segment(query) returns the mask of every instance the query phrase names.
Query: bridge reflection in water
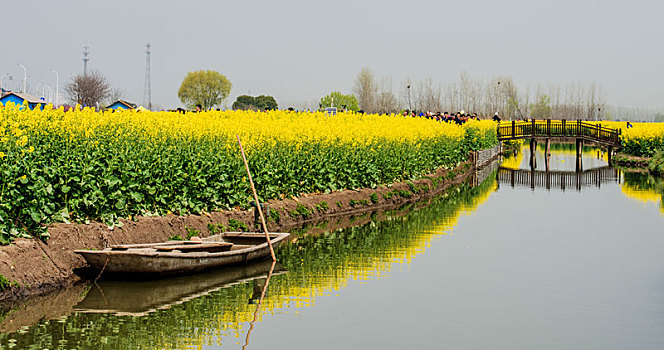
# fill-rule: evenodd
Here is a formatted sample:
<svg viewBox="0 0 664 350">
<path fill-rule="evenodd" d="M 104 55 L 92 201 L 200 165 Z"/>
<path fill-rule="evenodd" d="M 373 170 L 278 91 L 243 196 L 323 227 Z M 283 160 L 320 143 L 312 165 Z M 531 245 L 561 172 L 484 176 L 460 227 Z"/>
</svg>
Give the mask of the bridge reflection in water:
<svg viewBox="0 0 664 350">
<path fill-rule="evenodd" d="M 526 170 L 519 169 L 517 170 L 501 167 L 498 169 L 497 176 L 498 188 L 502 184 L 506 184 L 512 187 L 528 187 L 532 189 L 540 188 L 565 190 L 568 189 L 575 189 L 578 191 L 585 187 L 595 187 L 600 188 L 602 184 L 615 183 L 621 183 L 621 175 L 619 170 L 609 166 L 607 166 L 584 171 L 554 171 Z"/>
</svg>

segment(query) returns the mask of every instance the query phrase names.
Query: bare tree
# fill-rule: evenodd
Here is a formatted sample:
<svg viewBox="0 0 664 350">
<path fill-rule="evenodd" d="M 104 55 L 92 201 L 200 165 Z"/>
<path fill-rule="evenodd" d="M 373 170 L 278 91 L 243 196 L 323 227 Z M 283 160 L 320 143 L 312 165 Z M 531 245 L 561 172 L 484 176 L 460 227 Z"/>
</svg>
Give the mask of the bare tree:
<svg viewBox="0 0 664 350">
<path fill-rule="evenodd" d="M 376 103 L 376 112 L 386 114 L 395 113 L 399 112 L 399 102 L 392 90 L 392 80 L 387 78 L 383 78 L 381 82 L 380 90 L 377 96 Z"/>
<path fill-rule="evenodd" d="M 359 107 L 367 113 L 371 113 L 375 112 L 376 106 L 376 98 L 378 89 L 373 72 L 368 68 L 363 68 L 356 78 L 353 92 L 358 96 Z"/>
<path fill-rule="evenodd" d="M 505 97 L 501 90 L 500 82 L 506 80 L 506 78 L 498 76 L 493 78 L 486 84 L 484 98 L 484 106 L 482 109 L 482 114 L 485 116 L 491 116 L 495 113 L 504 114 L 504 109 L 505 105 L 504 103 Z"/>
<path fill-rule="evenodd" d="M 106 104 L 110 104 L 116 101 L 121 100 L 125 98 L 125 94 L 124 93 L 121 89 L 117 88 L 113 88 L 109 93 L 109 94 L 105 100 Z"/>
<path fill-rule="evenodd" d="M 522 105 L 520 101 L 518 90 L 511 76 L 501 76 L 496 78 L 497 92 L 501 107 L 500 112 L 506 117 L 510 118 L 523 117 L 521 109 Z"/>
<path fill-rule="evenodd" d="M 440 111 L 441 107 L 441 90 L 439 86 L 438 87 L 434 87 L 432 78 L 428 77 L 430 78 L 425 79 L 417 84 L 416 83 L 415 96 L 415 109 L 421 111 L 430 111 L 435 112 Z"/>
<path fill-rule="evenodd" d="M 497 112 L 509 119 L 525 118 L 534 113 L 542 117 L 541 108 L 536 110 L 532 107 L 546 107 L 546 116 L 557 119 L 580 119 L 597 120 L 616 117 L 615 114 L 634 115 L 634 110 L 618 109 L 612 106 L 607 106 L 603 101 L 600 87 L 595 84 L 588 85 L 573 83 L 564 85 L 554 84 L 539 84 L 534 88 L 527 87 L 520 91 L 511 76 L 496 76 L 486 82 L 480 78 L 475 78 L 465 71 L 460 71 L 459 79 L 442 86 L 436 83 L 430 78 L 415 83 L 408 79 L 402 82 L 398 91 L 398 104 L 407 108 L 412 104 L 412 108 L 419 111 L 447 111 L 454 112 L 462 110 L 469 112 L 477 112 L 480 116 L 489 117 Z M 376 95 L 380 106 L 385 104 L 383 93 L 385 89 L 381 85 L 381 93 Z M 654 118 L 654 112 L 650 112 L 650 119 Z"/>
<path fill-rule="evenodd" d="M 448 84 L 445 88 L 444 99 L 444 103 L 445 109 L 448 109 L 452 113 L 461 109 L 460 92 L 456 82 L 452 82 L 454 83 Z"/>
<path fill-rule="evenodd" d="M 81 74 L 74 76 L 70 82 L 65 85 L 64 90 L 68 95 L 72 103 L 77 103 L 86 106 L 93 106 L 97 107 L 99 103 L 108 97 L 111 93 L 111 88 L 106 78 L 97 71 L 93 71 L 85 75 Z"/>
</svg>

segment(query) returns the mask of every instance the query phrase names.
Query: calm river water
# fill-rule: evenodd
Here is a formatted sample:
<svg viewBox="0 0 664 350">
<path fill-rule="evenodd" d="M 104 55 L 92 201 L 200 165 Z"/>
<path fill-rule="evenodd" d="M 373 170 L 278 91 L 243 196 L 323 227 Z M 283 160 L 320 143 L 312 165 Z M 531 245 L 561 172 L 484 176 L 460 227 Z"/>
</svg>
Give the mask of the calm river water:
<svg viewBox="0 0 664 350">
<path fill-rule="evenodd" d="M 279 263 L 271 272 L 267 263 L 160 281 L 126 282 L 101 281 L 98 285 L 80 286 L 30 301 L 11 311 L 0 311 L 0 348 L 33 349 L 241 349 L 397 349 L 416 348 L 489 349 L 664 349 L 664 236 L 663 181 L 610 169 L 595 149 L 588 148 L 584 154 L 582 175 L 575 174 L 574 147 L 554 145 L 549 163 L 550 173 L 530 172 L 529 149 L 507 159 L 478 186 L 465 186 L 425 206 L 356 218 L 362 225 L 315 235 L 304 234 L 279 252 Z M 544 169 L 545 159 L 541 147 L 537 155 L 537 167 Z M 316 231 L 326 231 L 324 223 Z"/>
</svg>

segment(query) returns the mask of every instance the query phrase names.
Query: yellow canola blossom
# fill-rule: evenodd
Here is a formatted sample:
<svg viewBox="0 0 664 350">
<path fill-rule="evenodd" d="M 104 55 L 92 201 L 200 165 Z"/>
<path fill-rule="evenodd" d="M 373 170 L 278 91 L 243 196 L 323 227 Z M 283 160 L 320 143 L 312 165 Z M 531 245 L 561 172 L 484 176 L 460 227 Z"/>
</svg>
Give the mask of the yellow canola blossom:
<svg viewBox="0 0 664 350">
<path fill-rule="evenodd" d="M 634 127 L 627 128 L 627 122 L 606 122 L 602 121 L 600 125 L 623 130 L 622 131 L 622 136 L 623 140 L 631 140 L 664 138 L 664 123 L 658 122 L 660 123 L 630 123 Z"/>
<path fill-rule="evenodd" d="M 299 144 L 315 142 L 371 145 L 384 140 L 406 142 L 442 137 L 457 139 L 463 137 L 463 128 L 453 124 L 435 122 L 421 118 L 413 118 L 396 115 L 368 115 L 349 112 L 332 116 L 321 112 L 310 113 L 306 112 L 272 111 L 266 112 L 244 111 L 213 111 L 197 113 L 189 113 L 137 111 L 132 110 L 97 112 L 89 108 L 67 112 L 62 109 L 52 109 L 49 105 L 43 110 L 18 110 L 19 106 L 10 106 L 0 109 L 0 117 L 3 126 L 13 127 L 15 136 L 20 137 L 25 129 L 44 132 L 54 132 L 89 137 L 101 129 L 115 128 L 118 136 L 126 132 L 152 137 L 197 138 L 206 137 L 234 139 L 239 134 L 247 148 L 263 143 L 287 142 L 291 144 Z M 485 131 L 495 128 L 495 124 L 489 121 L 471 121 L 465 125 Z M 28 140 L 21 139 L 20 141 L 23 147 Z"/>
<path fill-rule="evenodd" d="M 98 112 L 89 108 L 76 108 L 66 112 L 62 109 L 33 110 L 11 104 L 0 109 L 0 166 L 11 174 L 27 174 L 49 191 L 34 193 L 36 203 L 46 199 L 53 207 L 68 208 L 66 214 L 78 219 L 103 220 L 110 225 L 118 218 L 149 212 L 199 213 L 203 210 L 241 207 L 247 203 L 247 181 L 238 165 L 237 136 L 241 137 L 244 148 L 262 180 L 259 186 L 266 199 L 273 199 L 352 188 L 373 187 L 427 174 L 436 169 L 454 167 L 465 159 L 470 151 L 494 146 L 496 142 L 495 123 L 488 121 L 469 122 L 463 126 L 397 115 L 369 115 L 353 113 L 328 114 L 282 111 L 213 111 L 198 113 L 157 112 L 132 110 Z M 59 218 L 61 211 L 46 210 L 42 213 L 22 209 L 33 201 L 16 198 L 5 198 L 19 209 L 11 210 L 10 229 L 0 225 L 0 245 L 17 235 L 44 231 L 44 223 Z M 20 223 L 20 227 L 12 230 L 14 223 Z"/>
</svg>

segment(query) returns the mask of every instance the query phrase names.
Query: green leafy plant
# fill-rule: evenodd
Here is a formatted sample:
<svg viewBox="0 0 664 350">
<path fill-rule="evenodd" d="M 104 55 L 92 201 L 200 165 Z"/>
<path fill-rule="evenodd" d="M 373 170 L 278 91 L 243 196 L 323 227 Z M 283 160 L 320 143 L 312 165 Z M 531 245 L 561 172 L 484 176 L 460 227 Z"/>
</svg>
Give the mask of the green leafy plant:
<svg viewBox="0 0 664 350">
<path fill-rule="evenodd" d="M 226 230 L 226 226 L 220 223 L 215 224 L 211 223 L 208 223 L 207 225 L 208 233 L 209 231 L 210 235 L 214 235 L 225 232 Z"/>
<path fill-rule="evenodd" d="M 247 232 L 249 228 L 247 224 L 236 219 L 230 218 L 228 221 L 228 227 L 229 231 L 234 231 Z"/>
<path fill-rule="evenodd" d="M 409 191 L 405 190 L 400 190 L 396 193 L 400 196 L 404 198 L 411 198 L 413 195 L 413 193 Z"/>
<path fill-rule="evenodd" d="M 18 287 L 20 286 L 19 283 L 15 282 L 16 281 L 11 281 L 4 276 L 0 274 L 0 292 L 4 291 L 7 289 L 14 287 Z"/>
<path fill-rule="evenodd" d="M 277 223 L 277 224 L 281 222 L 281 219 L 280 214 L 276 209 L 272 209 L 271 211 L 270 209 L 269 217 L 273 222 Z"/>
<path fill-rule="evenodd" d="M 323 201 L 316 204 L 316 208 L 318 212 L 325 212 L 329 210 L 329 207 L 327 202 Z"/>
<path fill-rule="evenodd" d="M 307 207 L 302 204 L 298 204 L 295 210 L 291 212 L 291 216 L 296 217 L 294 218 L 300 217 L 303 219 L 307 219 L 311 216 L 311 212 Z"/>
<path fill-rule="evenodd" d="M 661 176 L 664 175 L 664 150 L 658 150 L 650 161 L 648 167 L 649 171 L 655 175 Z"/>
<path fill-rule="evenodd" d="M 200 236 L 200 230 L 194 229 L 189 227 L 185 227 L 185 231 L 187 232 L 186 236 L 186 240 L 188 240 L 192 237 L 196 236 Z"/>
</svg>

